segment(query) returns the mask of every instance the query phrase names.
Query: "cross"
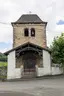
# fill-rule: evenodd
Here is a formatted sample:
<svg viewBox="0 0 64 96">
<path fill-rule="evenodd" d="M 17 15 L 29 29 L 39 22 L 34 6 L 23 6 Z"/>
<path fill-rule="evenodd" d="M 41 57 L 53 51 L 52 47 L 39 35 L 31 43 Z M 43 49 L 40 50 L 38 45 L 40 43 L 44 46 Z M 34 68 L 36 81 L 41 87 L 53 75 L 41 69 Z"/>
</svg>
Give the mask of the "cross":
<svg viewBox="0 0 64 96">
<path fill-rule="evenodd" d="M 29 15 L 30 14 L 33 12 L 29 11 Z"/>
</svg>

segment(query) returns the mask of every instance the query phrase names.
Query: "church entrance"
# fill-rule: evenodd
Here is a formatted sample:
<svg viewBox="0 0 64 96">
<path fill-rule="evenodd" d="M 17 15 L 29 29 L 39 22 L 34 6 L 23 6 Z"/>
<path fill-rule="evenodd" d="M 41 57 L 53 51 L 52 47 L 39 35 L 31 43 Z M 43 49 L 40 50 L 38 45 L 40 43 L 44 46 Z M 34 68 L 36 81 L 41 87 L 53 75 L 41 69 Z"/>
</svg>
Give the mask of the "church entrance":
<svg viewBox="0 0 64 96">
<path fill-rule="evenodd" d="M 36 71 L 37 66 L 44 65 L 41 63 L 42 59 L 42 48 L 39 46 L 35 45 L 31 43 L 26 43 L 28 44 L 25 44 L 20 47 L 16 50 L 16 57 L 18 62 L 16 64 L 18 69 L 19 67 L 20 69 L 21 63 L 22 65 L 21 70 L 22 68 L 21 73 L 22 77 L 25 78 L 23 77 L 27 78 L 28 76 L 28 78 L 32 77 L 36 77 L 37 73 L 37 69 Z"/>
<path fill-rule="evenodd" d="M 24 70 L 24 77 L 35 77 L 36 73 L 36 67 L 35 69 L 36 63 L 36 59 L 37 61 L 36 56 L 35 54 L 31 52 L 28 52 L 24 54 L 23 58 Z"/>
</svg>

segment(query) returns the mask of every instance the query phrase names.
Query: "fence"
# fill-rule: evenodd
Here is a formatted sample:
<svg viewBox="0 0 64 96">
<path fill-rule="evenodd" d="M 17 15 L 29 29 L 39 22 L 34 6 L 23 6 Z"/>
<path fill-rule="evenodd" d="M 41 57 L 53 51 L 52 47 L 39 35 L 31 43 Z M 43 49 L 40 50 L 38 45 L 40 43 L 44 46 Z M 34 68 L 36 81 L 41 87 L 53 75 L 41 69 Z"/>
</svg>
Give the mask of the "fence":
<svg viewBox="0 0 64 96">
<path fill-rule="evenodd" d="M 0 66 L 0 80 L 4 80 L 3 81 L 7 78 L 7 67 L 6 66 L 2 66 L 1 68 Z"/>
</svg>

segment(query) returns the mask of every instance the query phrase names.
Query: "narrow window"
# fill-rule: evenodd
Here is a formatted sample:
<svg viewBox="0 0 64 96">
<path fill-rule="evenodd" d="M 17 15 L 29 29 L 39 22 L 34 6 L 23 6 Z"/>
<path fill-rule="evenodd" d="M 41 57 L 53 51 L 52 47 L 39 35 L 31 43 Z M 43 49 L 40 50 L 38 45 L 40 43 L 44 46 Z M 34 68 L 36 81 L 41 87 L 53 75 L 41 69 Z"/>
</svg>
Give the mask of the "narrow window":
<svg viewBox="0 0 64 96">
<path fill-rule="evenodd" d="M 31 28 L 31 36 L 34 37 L 35 37 L 35 29 L 33 28 Z"/>
<path fill-rule="evenodd" d="M 24 31 L 24 36 L 29 36 L 29 33 L 28 28 L 25 28 Z"/>
</svg>

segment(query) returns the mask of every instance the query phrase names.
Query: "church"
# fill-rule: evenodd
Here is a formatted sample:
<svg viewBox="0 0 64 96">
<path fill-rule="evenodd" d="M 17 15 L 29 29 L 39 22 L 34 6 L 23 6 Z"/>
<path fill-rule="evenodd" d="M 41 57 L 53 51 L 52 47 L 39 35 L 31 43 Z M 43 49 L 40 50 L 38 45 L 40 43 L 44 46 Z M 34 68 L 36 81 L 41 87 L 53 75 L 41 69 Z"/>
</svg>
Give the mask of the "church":
<svg viewBox="0 0 64 96">
<path fill-rule="evenodd" d="M 50 52 L 47 46 L 46 34 L 46 30 L 47 22 L 42 21 L 38 15 L 34 14 L 24 14 L 15 22 L 13 22 L 11 23 L 13 28 L 13 49 L 9 50 L 10 51 L 5 52 L 5 56 L 6 54 L 8 58 L 7 75 L 7 79 L 25 78 L 38 77 L 46 75 L 51 75 L 51 57 Z"/>
</svg>

